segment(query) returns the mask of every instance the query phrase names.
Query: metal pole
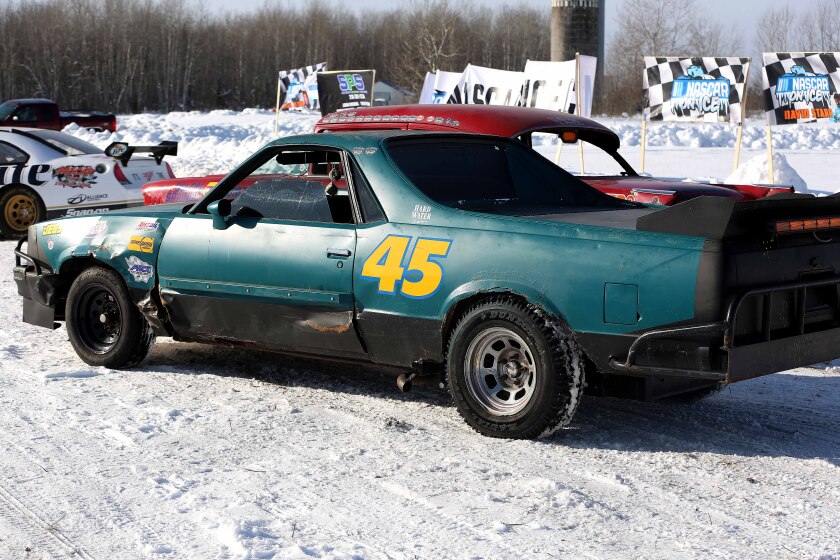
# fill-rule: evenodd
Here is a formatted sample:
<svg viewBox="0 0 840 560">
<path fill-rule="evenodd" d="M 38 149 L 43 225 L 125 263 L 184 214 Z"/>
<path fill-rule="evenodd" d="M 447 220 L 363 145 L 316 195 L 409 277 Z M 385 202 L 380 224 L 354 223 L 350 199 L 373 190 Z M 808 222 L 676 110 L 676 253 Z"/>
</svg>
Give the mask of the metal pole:
<svg viewBox="0 0 840 560">
<path fill-rule="evenodd" d="M 771 184 L 775 184 L 775 175 L 773 159 L 772 138 L 771 129 L 771 125 L 768 123 L 766 126 L 766 134 L 768 154 L 769 175 Z"/>
</svg>

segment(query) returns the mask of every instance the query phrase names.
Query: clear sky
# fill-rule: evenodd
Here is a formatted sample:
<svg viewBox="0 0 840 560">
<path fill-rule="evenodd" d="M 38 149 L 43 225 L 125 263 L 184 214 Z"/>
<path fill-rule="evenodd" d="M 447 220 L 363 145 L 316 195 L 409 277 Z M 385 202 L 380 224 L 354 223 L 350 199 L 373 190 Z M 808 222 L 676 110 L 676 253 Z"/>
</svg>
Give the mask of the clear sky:
<svg viewBox="0 0 840 560">
<path fill-rule="evenodd" d="M 765 9 L 771 7 L 775 8 L 790 5 L 798 10 L 807 9 L 816 4 L 816 0 L 697 0 L 696 5 L 702 8 L 702 13 L 684 14 L 686 18 L 706 17 L 723 23 L 728 26 L 735 24 L 742 35 L 742 45 L 746 54 L 754 49 L 752 43 L 757 19 Z M 203 0 L 211 11 L 254 11 L 265 5 L 266 0 Z M 399 0 L 324 0 L 329 4 L 334 4 L 350 9 L 360 10 L 375 9 L 386 9 L 400 6 L 403 2 Z M 538 7 L 545 6 L 547 15 L 550 8 L 551 0 L 464 0 L 491 10 L 506 3 L 511 4 L 521 4 Z M 606 5 L 607 12 L 606 17 L 607 35 L 609 38 L 617 28 L 617 10 L 624 0 L 602 0 Z M 308 0 L 267 0 L 272 3 L 305 6 Z M 460 0 L 451 0 L 456 3 Z"/>
</svg>

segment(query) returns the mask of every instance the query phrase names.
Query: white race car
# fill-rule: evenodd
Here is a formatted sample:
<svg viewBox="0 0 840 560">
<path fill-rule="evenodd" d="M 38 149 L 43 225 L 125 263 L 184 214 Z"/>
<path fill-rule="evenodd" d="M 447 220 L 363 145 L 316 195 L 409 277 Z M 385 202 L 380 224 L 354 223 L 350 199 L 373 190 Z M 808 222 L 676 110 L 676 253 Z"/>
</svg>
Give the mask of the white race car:
<svg viewBox="0 0 840 560">
<path fill-rule="evenodd" d="M 177 155 L 177 143 L 165 142 L 153 147 L 133 147 L 123 143 L 114 143 L 104 151 L 89 143 L 67 134 L 51 130 L 11 127 L 0 127 L 0 234 L 13 237 L 25 235 L 28 227 L 37 222 L 58 217 L 101 213 L 113 209 L 143 205 L 141 186 L 147 182 L 175 177 L 169 165 L 162 161 L 164 155 Z M 152 157 L 132 157 L 135 152 L 149 152 Z"/>
</svg>

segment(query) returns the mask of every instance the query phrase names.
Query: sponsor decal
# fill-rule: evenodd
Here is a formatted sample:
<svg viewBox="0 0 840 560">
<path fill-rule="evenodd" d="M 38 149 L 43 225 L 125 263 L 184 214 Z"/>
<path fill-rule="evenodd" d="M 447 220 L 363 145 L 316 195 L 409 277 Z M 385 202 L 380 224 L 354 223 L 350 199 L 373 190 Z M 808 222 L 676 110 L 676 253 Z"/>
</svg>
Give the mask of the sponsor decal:
<svg viewBox="0 0 840 560">
<path fill-rule="evenodd" d="M 143 221 L 139 222 L 135 229 L 137 231 L 145 231 L 152 232 L 158 230 L 159 224 L 156 219 L 153 220 Z"/>
<path fill-rule="evenodd" d="M 144 283 L 149 281 L 154 272 L 152 265 L 134 256 L 132 256 L 125 259 L 128 267 L 128 270 L 136 282 L 142 282 Z"/>
<path fill-rule="evenodd" d="M 97 176 L 95 170 L 92 166 L 80 166 L 67 165 L 53 169 L 53 176 L 57 184 L 63 187 L 78 188 L 90 188 L 95 184 Z"/>
<path fill-rule="evenodd" d="M 441 261 L 447 257 L 452 244 L 450 239 L 418 238 L 411 251 L 408 250 L 412 240 L 411 236 L 389 235 L 376 248 L 365 261 L 361 273 L 361 278 L 378 282 L 378 293 L 394 295 L 398 292 L 403 296 L 414 299 L 422 299 L 430 297 L 440 288 L 444 277 L 444 269 Z M 408 264 L 404 266 L 405 258 L 408 253 Z"/>
<path fill-rule="evenodd" d="M 123 155 L 128 151 L 129 147 L 128 143 L 119 143 L 115 142 L 110 145 L 106 150 L 106 154 L 112 157 L 119 157 Z"/>
<path fill-rule="evenodd" d="M 832 95 L 830 76 L 808 72 L 800 65 L 793 65 L 790 72 L 779 77 L 776 87 L 775 94 L 780 106 L 787 106 L 797 102 L 814 103 L 828 103 Z"/>
<path fill-rule="evenodd" d="M 377 148 L 373 147 L 369 147 L 365 149 L 365 154 L 368 155 L 373 155 L 377 152 Z"/>
<path fill-rule="evenodd" d="M 60 234 L 63 230 L 61 224 L 48 224 L 44 226 L 43 225 L 41 233 L 45 236 Z"/>
<path fill-rule="evenodd" d="M 154 178 L 154 172 L 150 171 L 146 171 L 148 172 L 144 172 L 143 175 L 146 180 L 147 181 L 151 181 L 152 178 Z"/>
<path fill-rule="evenodd" d="M 128 250 L 133 251 L 147 253 L 152 253 L 154 249 L 154 238 L 137 235 L 135 236 L 131 236 L 130 241 L 128 246 Z"/>
<path fill-rule="evenodd" d="M 205 194 L 210 187 L 217 183 L 214 182 L 209 184 L 197 183 L 192 183 L 180 186 L 171 187 L 166 193 L 165 202 L 170 203 L 186 202 L 198 200 Z"/>
<path fill-rule="evenodd" d="M 51 169 L 49 165 L 42 164 L 29 166 L 20 164 L 14 165 L 0 165 L 0 185 L 12 183 L 24 183 L 33 186 L 39 186 L 44 185 L 47 181 L 49 177 L 42 179 L 41 177 L 44 173 L 48 173 Z"/>
<path fill-rule="evenodd" d="M 730 80 L 723 78 L 716 78 L 705 73 L 703 68 L 693 64 L 686 71 L 685 75 L 677 77 L 673 83 L 671 99 L 671 110 L 673 114 L 680 116 L 689 114 L 693 111 L 705 114 L 710 113 L 725 116 L 729 115 Z"/>
<path fill-rule="evenodd" d="M 67 201 L 68 204 L 75 205 L 90 201 L 95 201 L 104 200 L 108 198 L 108 194 L 103 193 L 101 194 L 79 194 L 68 198 Z"/>
<path fill-rule="evenodd" d="M 52 250 L 54 247 L 54 239 L 52 238 L 50 238 L 47 243 L 47 246 L 49 250 Z"/>
<path fill-rule="evenodd" d="M 101 208 L 79 209 L 72 209 L 68 209 L 64 215 L 68 217 L 74 216 L 78 216 L 93 215 L 106 213 L 110 210 L 107 208 Z"/>
<path fill-rule="evenodd" d="M 431 218 L 431 206 L 425 205 L 415 205 L 414 209 L 412 213 L 412 219 L 417 223 L 428 223 Z"/>
<path fill-rule="evenodd" d="M 106 232 L 108 228 L 107 222 L 102 220 L 98 220 L 91 228 L 85 236 L 86 237 L 95 237 Z"/>
</svg>

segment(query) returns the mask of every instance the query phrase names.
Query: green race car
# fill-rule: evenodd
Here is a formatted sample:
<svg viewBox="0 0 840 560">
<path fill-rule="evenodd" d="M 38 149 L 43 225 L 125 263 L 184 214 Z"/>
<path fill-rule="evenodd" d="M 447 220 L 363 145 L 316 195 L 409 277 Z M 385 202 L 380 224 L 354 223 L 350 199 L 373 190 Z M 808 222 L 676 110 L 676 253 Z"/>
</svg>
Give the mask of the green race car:
<svg viewBox="0 0 840 560">
<path fill-rule="evenodd" d="M 194 204 L 132 208 L 95 216 L 62 219 L 34 225 L 18 246 L 15 273 L 26 322 L 54 329 L 63 320 L 76 353 L 88 364 L 116 368 L 132 367 L 144 359 L 156 335 L 387 365 L 403 371 L 402 385 L 417 375 L 447 383 L 458 410 L 470 426 L 490 437 L 530 438 L 547 434 L 571 421 L 585 385 L 595 393 L 643 398 L 703 394 L 732 382 L 840 356 L 840 198 L 789 194 L 748 202 L 704 196 L 666 209 L 619 200 L 593 189 L 516 140 L 491 136 L 401 131 L 374 131 L 306 135 L 278 140 L 261 149 Z"/>
</svg>

